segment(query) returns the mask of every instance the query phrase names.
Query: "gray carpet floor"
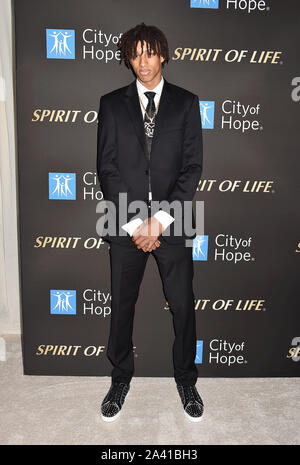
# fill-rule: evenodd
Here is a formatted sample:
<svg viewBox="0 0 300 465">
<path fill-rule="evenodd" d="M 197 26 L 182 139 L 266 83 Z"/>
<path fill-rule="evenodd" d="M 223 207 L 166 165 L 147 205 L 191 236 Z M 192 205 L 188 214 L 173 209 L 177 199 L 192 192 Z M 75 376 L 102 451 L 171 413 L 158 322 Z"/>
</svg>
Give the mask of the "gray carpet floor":
<svg viewBox="0 0 300 465">
<path fill-rule="evenodd" d="M 300 399 L 299 378 L 198 378 L 197 387 L 206 407 L 202 421 L 193 424 L 184 416 L 183 409 L 174 380 L 170 378 L 146 378 L 134 377 L 119 418 L 115 422 L 107 423 L 102 421 L 99 414 L 101 403 L 110 386 L 110 377 L 81 377 L 23 376 L 21 348 L 19 336 L 5 336 L 6 346 L 6 361 L 0 361 L 1 411 L 0 444 L 54 445 L 59 444 L 134 445 L 241 445 L 248 444 L 259 445 L 272 444 L 277 445 L 300 444 L 298 432 L 300 428 L 299 409 Z"/>
</svg>

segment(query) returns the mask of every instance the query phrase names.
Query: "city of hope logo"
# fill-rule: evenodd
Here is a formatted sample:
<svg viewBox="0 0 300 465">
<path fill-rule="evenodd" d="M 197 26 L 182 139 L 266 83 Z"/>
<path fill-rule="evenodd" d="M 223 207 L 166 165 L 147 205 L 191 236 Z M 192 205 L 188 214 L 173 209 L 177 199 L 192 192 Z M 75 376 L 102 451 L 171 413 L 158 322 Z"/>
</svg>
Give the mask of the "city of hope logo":
<svg viewBox="0 0 300 465">
<path fill-rule="evenodd" d="M 76 173 L 49 173 L 49 199 L 64 200 L 76 200 Z"/>
<path fill-rule="evenodd" d="M 190 0 L 190 7 L 193 8 L 212 8 L 216 9 L 219 8 L 219 1 L 217 0 Z"/>
<path fill-rule="evenodd" d="M 68 315 L 72 315 L 76 314 L 76 290 L 50 290 L 50 314 Z"/>
<path fill-rule="evenodd" d="M 208 243 L 208 236 L 204 235 L 197 235 L 193 240 L 193 248 L 192 252 L 193 260 L 203 261 L 207 261 Z"/>
<path fill-rule="evenodd" d="M 202 364 L 203 356 L 203 340 L 197 340 L 196 354 L 195 363 L 200 364 Z"/>
<path fill-rule="evenodd" d="M 47 58 L 54 59 L 75 59 L 75 30 L 59 29 L 46 29 L 46 42 Z"/>
<path fill-rule="evenodd" d="M 199 101 L 200 108 L 201 120 L 202 128 L 205 129 L 213 129 L 214 127 L 214 114 L 215 102 L 213 101 Z"/>
</svg>

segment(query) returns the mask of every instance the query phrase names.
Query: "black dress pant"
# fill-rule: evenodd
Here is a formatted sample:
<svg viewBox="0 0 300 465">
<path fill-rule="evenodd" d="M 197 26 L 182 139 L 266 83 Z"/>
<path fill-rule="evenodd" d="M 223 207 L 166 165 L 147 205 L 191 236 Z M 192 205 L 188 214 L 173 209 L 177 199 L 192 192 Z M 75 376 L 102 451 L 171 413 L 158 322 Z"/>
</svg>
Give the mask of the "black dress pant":
<svg viewBox="0 0 300 465">
<path fill-rule="evenodd" d="M 111 376 L 113 382 L 130 382 L 134 372 L 134 358 L 132 337 L 135 307 L 149 254 L 153 254 L 158 266 L 162 281 L 164 294 L 169 306 L 172 316 L 175 335 L 173 346 L 173 356 L 174 376 L 176 383 L 185 385 L 196 384 L 198 375 L 197 368 L 194 361 L 196 356 L 196 325 L 193 286 L 192 282 L 194 273 L 192 254 L 192 248 L 184 245 L 169 245 L 161 235 L 159 247 L 151 252 L 146 252 L 136 247 L 127 247 L 111 242 L 109 251 L 111 271 L 111 291 L 112 295 L 111 308 L 111 321 L 107 352 L 107 356 L 113 366 Z"/>
</svg>

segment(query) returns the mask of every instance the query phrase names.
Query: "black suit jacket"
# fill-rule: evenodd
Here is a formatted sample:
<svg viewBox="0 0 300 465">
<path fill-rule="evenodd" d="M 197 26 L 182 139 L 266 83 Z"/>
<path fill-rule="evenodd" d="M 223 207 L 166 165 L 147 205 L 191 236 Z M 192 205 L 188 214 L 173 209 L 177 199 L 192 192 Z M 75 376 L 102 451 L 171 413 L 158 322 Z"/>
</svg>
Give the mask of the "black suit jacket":
<svg viewBox="0 0 300 465">
<path fill-rule="evenodd" d="M 128 85 L 101 96 L 98 117 L 97 148 L 97 172 L 104 199 L 112 202 L 116 209 L 116 235 L 110 235 L 100 228 L 98 232 L 103 239 L 109 242 L 114 241 L 124 245 L 136 247 L 128 233 L 122 230 L 124 235 L 120 234 L 121 226 L 131 220 L 138 217 L 143 220 L 151 215 L 150 210 L 128 213 L 127 219 L 119 221 L 119 192 L 127 192 L 127 208 L 131 201 L 138 200 L 147 202 L 149 187 L 149 169 L 150 171 L 152 200 L 171 202 L 178 199 L 182 206 L 182 215 L 175 217 L 175 221 L 161 234 L 169 244 L 182 244 L 187 239 L 193 239 L 197 234 L 187 234 L 182 230 L 179 237 L 175 227 L 176 222 L 183 221 L 186 213 L 183 208 L 183 201 L 192 201 L 202 173 L 203 155 L 202 130 L 198 95 L 170 83 L 164 78 L 159 107 L 155 120 L 155 127 L 150 158 L 147 149 L 142 114 L 135 80 Z M 192 219 L 192 226 L 196 227 L 193 208 L 189 208 Z M 158 207 L 174 216 L 174 210 Z"/>
</svg>

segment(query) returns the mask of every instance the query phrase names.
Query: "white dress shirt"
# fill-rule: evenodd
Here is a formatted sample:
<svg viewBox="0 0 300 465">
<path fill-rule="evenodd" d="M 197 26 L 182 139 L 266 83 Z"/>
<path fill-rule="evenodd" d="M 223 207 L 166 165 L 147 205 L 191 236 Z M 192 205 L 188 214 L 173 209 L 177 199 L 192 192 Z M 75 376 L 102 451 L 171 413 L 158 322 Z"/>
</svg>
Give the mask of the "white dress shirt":
<svg viewBox="0 0 300 465">
<path fill-rule="evenodd" d="M 142 113 L 144 120 L 145 111 L 143 107 L 147 108 L 148 102 L 148 97 L 144 94 L 150 90 L 142 84 L 137 78 L 136 82 L 138 94 L 143 103 L 143 106 L 140 101 L 140 105 Z M 162 210 L 160 210 L 154 214 L 154 217 L 161 223 L 163 227 L 162 232 L 174 221 L 174 218 L 166 212 Z M 132 220 L 121 227 L 130 235 L 131 237 L 133 233 L 138 226 L 143 223 L 142 218 L 137 218 Z M 161 80 L 157 86 L 150 91 L 155 92 L 154 101 L 156 109 L 158 104 L 161 94 L 164 82 L 163 75 Z M 152 194 L 150 191 L 150 198 L 152 198 Z"/>
</svg>

